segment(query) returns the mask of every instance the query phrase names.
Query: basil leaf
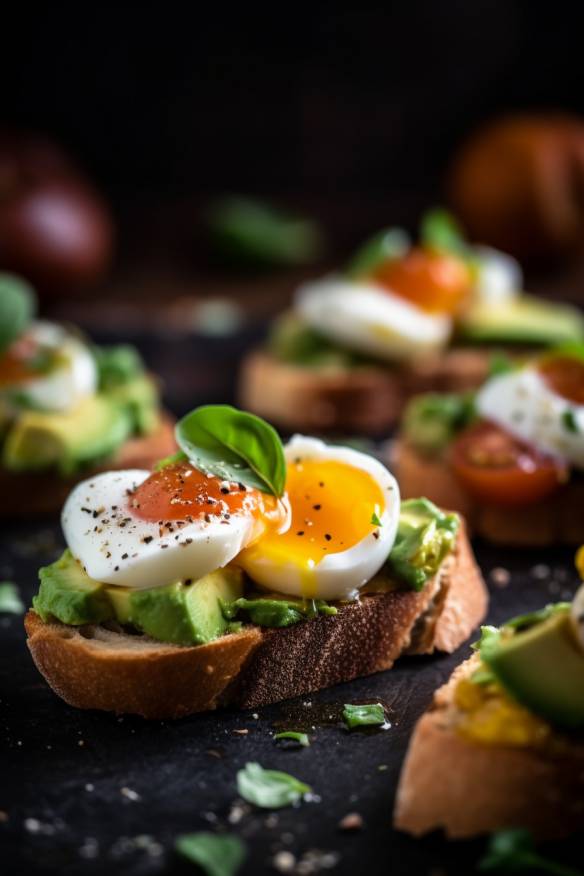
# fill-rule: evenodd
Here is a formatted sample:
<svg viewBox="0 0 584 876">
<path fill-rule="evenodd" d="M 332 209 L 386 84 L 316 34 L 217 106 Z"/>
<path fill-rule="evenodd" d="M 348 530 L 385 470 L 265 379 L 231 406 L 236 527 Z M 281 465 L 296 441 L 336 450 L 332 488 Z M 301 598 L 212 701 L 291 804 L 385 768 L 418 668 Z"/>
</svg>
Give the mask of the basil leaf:
<svg viewBox="0 0 584 876">
<path fill-rule="evenodd" d="M 316 259 L 324 249 L 324 238 L 320 227 L 314 220 L 286 215 L 266 204 L 244 197 L 228 197 L 214 204 L 206 217 L 216 253 L 224 260 L 234 264 L 245 264 L 257 266 L 281 266 L 307 264 Z"/>
<path fill-rule="evenodd" d="M 33 318 L 36 308 L 35 296 L 32 288 L 23 278 L 7 273 L 0 273 L 0 354 L 4 352 L 22 333 Z"/>
<path fill-rule="evenodd" d="M 19 595 L 17 586 L 13 583 L 8 581 L 4 581 L 0 583 L 0 612 L 19 614 L 24 613 L 25 607 Z"/>
<path fill-rule="evenodd" d="M 246 849 L 242 840 L 235 835 L 223 834 L 215 834 L 207 832 L 199 832 L 182 835 L 175 840 L 175 848 L 181 855 L 201 868 L 207 876 L 233 876 L 238 871 L 246 856 Z"/>
<path fill-rule="evenodd" d="M 286 465 L 282 443 L 275 429 L 259 417 L 225 405 L 208 405 L 196 409 L 179 421 L 175 431 L 177 443 L 195 467 L 206 474 L 227 480 L 241 482 L 248 486 L 281 497 L 284 492 L 286 476 Z"/>
<path fill-rule="evenodd" d="M 98 370 L 99 389 L 106 390 L 128 383 L 144 371 L 144 364 L 136 348 L 130 345 L 118 345 L 109 347 L 93 347 L 93 354 Z"/>
<path fill-rule="evenodd" d="M 186 461 L 188 456 L 182 451 L 178 451 L 156 462 L 153 467 L 153 471 L 159 471 L 168 466 Z"/>
<path fill-rule="evenodd" d="M 509 829 L 497 832 L 490 838 L 486 854 L 478 863 L 478 870 L 485 872 L 497 871 L 508 872 L 538 872 L 552 874 L 556 876 L 584 876 L 582 872 L 566 867 L 538 854 L 531 833 L 524 829 Z"/>
<path fill-rule="evenodd" d="M 420 240 L 424 246 L 457 254 L 465 258 L 469 256 L 469 248 L 465 240 L 462 230 L 452 214 L 441 208 L 436 208 L 427 212 L 422 219 L 420 231 Z"/>
<path fill-rule="evenodd" d="M 566 409 L 562 414 L 561 418 L 563 425 L 567 431 L 574 434 L 578 434 L 580 430 L 579 429 L 578 424 L 574 410 L 570 409 Z"/>
<path fill-rule="evenodd" d="M 404 256 L 410 247 L 411 243 L 409 237 L 406 232 L 398 228 L 389 228 L 379 232 L 361 246 L 351 260 L 346 269 L 346 274 L 354 280 L 371 274 L 380 266 L 387 261 L 396 260 Z"/>
<path fill-rule="evenodd" d="M 237 786 L 240 796 L 248 802 L 262 808 L 282 808 L 299 802 L 304 795 L 311 792 L 310 787 L 287 773 L 262 768 L 258 763 L 247 763 L 245 767 L 237 772 Z"/>
<path fill-rule="evenodd" d="M 274 735 L 275 740 L 286 739 L 294 741 L 303 747 L 309 747 L 310 745 L 309 737 L 306 733 L 294 731 L 283 731 Z"/>
<path fill-rule="evenodd" d="M 386 723 L 385 712 L 383 706 L 379 703 L 374 704 L 345 704 L 343 711 L 343 718 L 349 729 L 351 729 L 362 726 L 380 726 Z"/>
</svg>

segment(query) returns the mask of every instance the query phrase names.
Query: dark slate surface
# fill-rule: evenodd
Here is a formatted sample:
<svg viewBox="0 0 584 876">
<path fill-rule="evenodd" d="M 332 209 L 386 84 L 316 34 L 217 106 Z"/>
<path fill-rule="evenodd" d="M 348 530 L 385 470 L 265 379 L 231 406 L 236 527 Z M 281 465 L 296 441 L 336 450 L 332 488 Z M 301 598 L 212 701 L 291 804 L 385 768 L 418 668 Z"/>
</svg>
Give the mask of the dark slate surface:
<svg viewBox="0 0 584 876">
<path fill-rule="evenodd" d="M 438 835 L 419 842 L 391 831 L 391 812 L 398 776 L 412 726 L 431 699 L 432 692 L 470 651 L 467 644 L 452 656 L 403 659 L 392 671 L 314 694 L 308 698 L 261 709 L 258 713 L 223 711 L 170 723 L 78 711 L 60 702 L 37 673 L 26 648 L 21 617 L 1 615 L 0 628 L 0 873 L 11 874 L 134 874 L 138 876 L 195 872 L 193 867 L 174 856 L 173 841 L 181 833 L 205 829 L 234 831 L 246 840 L 249 852 L 242 876 L 273 872 L 279 851 L 293 853 L 298 873 L 379 874 L 434 876 L 470 873 L 485 844 L 481 842 L 447 844 Z M 489 620 L 497 623 L 512 615 L 570 595 L 576 585 L 572 550 L 523 552 L 495 550 L 479 543 L 476 550 L 493 595 Z M 206 339 L 186 345 L 147 344 L 147 359 L 167 377 L 167 400 L 177 413 L 200 401 L 230 401 L 239 348 Z M 63 545 L 58 524 L 4 524 L 0 533 L 0 579 L 15 580 L 27 605 L 35 591 L 37 567 L 56 559 Z M 249 760 L 290 772 L 312 785 L 316 800 L 276 813 L 242 808 L 236 797 L 235 772 Z M 379 733 L 349 732 L 331 717 L 342 703 L 378 700 L 387 704 L 392 727 Z M 311 728 L 312 744 L 309 749 L 285 750 L 271 738 L 275 728 Z M 357 811 L 365 821 L 362 831 L 348 834 L 338 830 L 341 817 Z M 493 585 L 490 573 L 495 566 L 512 570 L 511 584 L 503 588 Z M 565 845 L 554 851 L 575 862 L 582 855 Z"/>
</svg>

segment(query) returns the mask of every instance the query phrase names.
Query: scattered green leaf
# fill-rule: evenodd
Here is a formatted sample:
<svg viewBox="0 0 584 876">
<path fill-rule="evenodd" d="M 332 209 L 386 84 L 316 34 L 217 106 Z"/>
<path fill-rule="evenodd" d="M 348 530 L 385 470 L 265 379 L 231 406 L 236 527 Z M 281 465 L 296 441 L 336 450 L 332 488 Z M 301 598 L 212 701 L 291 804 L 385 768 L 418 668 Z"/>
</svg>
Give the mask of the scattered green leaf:
<svg viewBox="0 0 584 876">
<path fill-rule="evenodd" d="M 306 733 L 294 731 L 283 731 L 274 735 L 274 740 L 291 740 L 297 742 L 302 747 L 309 747 L 310 743 L 308 735 Z"/>
<path fill-rule="evenodd" d="M 433 249 L 451 252 L 466 258 L 469 256 L 469 247 L 465 239 L 461 228 L 451 213 L 441 208 L 435 208 L 425 213 L 422 219 L 420 229 L 420 239 L 422 244 Z"/>
<path fill-rule="evenodd" d="M 386 262 L 398 259 L 404 256 L 410 247 L 411 243 L 409 237 L 406 232 L 398 228 L 391 228 L 380 231 L 362 245 L 357 251 L 346 268 L 347 275 L 355 280 L 372 274 L 376 269 Z"/>
<path fill-rule="evenodd" d="M 282 443 L 275 429 L 261 418 L 226 405 L 207 405 L 194 410 L 180 420 L 175 431 L 177 443 L 195 467 L 207 474 L 231 481 L 235 481 L 279 497 L 283 495 L 286 478 L 286 465 Z"/>
<path fill-rule="evenodd" d="M 268 809 L 281 808 L 298 803 L 304 795 L 311 792 L 310 787 L 287 773 L 263 768 L 257 763 L 247 763 L 245 767 L 237 772 L 237 786 L 240 796 L 247 801 L 259 807 Z"/>
<path fill-rule="evenodd" d="M 208 832 L 199 832 L 182 835 L 175 840 L 175 848 L 181 855 L 201 868 L 207 876 L 233 876 L 238 871 L 246 856 L 246 849 L 244 843 L 238 836 L 227 834 L 215 834 Z"/>
<path fill-rule="evenodd" d="M 572 409 L 566 409 L 562 414 L 562 422 L 566 430 L 567 431 L 574 434 L 579 434 L 579 427 L 574 410 Z"/>
<path fill-rule="evenodd" d="M 228 197 L 215 203 L 208 212 L 207 221 L 214 250 L 221 259 L 232 264 L 243 264 L 256 267 L 285 266 L 307 264 L 315 260 L 324 249 L 324 238 L 320 227 L 314 220 L 286 215 L 266 204 L 245 197 Z"/>
<path fill-rule="evenodd" d="M 377 513 L 378 512 L 373 511 L 371 518 L 371 524 L 375 526 L 380 527 L 383 525 Z"/>
<path fill-rule="evenodd" d="M 383 706 L 379 703 L 373 704 L 345 704 L 343 711 L 343 720 L 350 729 L 363 726 L 380 726 L 386 724 L 386 718 Z"/>
<path fill-rule="evenodd" d="M 36 299 L 32 288 L 23 278 L 7 273 L 0 273 L 0 355 L 8 348 L 12 342 L 18 338 L 26 328 L 32 319 L 36 309 Z"/>
<path fill-rule="evenodd" d="M 483 872 L 500 871 L 509 873 L 522 872 L 537 872 L 551 874 L 558 876 L 584 876 L 582 872 L 566 867 L 538 854 L 531 834 L 528 830 L 520 829 L 510 829 L 497 832 L 490 838 L 486 854 L 478 863 L 478 869 Z"/>
<path fill-rule="evenodd" d="M 19 614 L 24 613 L 25 607 L 20 597 L 17 586 L 12 582 L 4 581 L 0 583 L 0 612 Z"/>
</svg>

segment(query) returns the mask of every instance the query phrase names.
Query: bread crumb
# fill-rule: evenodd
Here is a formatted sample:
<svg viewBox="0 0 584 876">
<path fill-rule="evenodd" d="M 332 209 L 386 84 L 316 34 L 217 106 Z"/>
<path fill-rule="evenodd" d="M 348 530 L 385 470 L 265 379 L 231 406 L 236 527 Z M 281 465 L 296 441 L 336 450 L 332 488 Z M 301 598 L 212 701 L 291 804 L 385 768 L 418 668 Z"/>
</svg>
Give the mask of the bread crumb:
<svg viewBox="0 0 584 876">
<path fill-rule="evenodd" d="M 363 829 L 364 824 L 362 816 L 355 811 L 344 816 L 339 823 L 339 828 L 344 831 L 354 831 Z"/>
<path fill-rule="evenodd" d="M 502 589 L 508 586 L 511 580 L 511 576 L 510 571 L 502 567 L 496 567 L 490 571 L 490 579 L 495 586 Z"/>
<path fill-rule="evenodd" d="M 86 783 L 85 786 L 85 790 L 89 792 L 92 792 L 94 789 L 94 785 L 91 783 Z"/>
<path fill-rule="evenodd" d="M 279 851 L 273 858 L 272 862 L 274 869 L 281 873 L 293 873 L 296 863 L 296 858 L 290 851 Z"/>
<path fill-rule="evenodd" d="M 542 564 L 538 564 L 533 566 L 531 570 L 531 575 L 535 578 L 540 580 L 549 577 L 551 571 L 549 566 Z"/>
<path fill-rule="evenodd" d="M 131 801 L 137 801 L 141 799 L 140 795 L 135 791 L 129 788 L 124 786 L 120 790 L 121 795 L 127 799 Z"/>
<path fill-rule="evenodd" d="M 247 728 L 242 728 L 240 729 L 235 729 L 234 728 L 233 733 L 237 735 L 248 735 L 249 731 Z"/>
</svg>

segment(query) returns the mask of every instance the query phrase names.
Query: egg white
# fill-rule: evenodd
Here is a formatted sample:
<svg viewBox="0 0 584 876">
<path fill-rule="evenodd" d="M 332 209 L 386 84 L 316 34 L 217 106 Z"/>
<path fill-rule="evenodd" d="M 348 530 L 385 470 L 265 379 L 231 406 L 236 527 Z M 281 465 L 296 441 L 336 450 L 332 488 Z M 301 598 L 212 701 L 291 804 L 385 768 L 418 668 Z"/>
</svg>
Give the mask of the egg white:
<svg viewBox="0 0 584 876">
<path fill-rule="evenodd" d="M 584 406 L 573 403 L 552 391 L 536 368 L 528 367 L 489 380 L 476 395 L 476 407 L 481 416 L 498 424 L 512 434 L 543 452 L 566 461 L 579 468 L 584 468 Z M 566 427 L 566 416 L 574 419 L 574 431 Z"/>
<path fill-rule="evenodd" d="M 379 570 L 386 560 L 394 543 L 399 520 L 400 504 L 399 486 L 393 476 L 377 459 L 350 448 L 331 446 L 317 439 L 296 434 L 285 447 L 286 461 L 290 463 L 298 459 L 330 461 L 337 461 L 367 472 L 381 488 L 386 503 L 383 512 L 379 514 L 381 524 L 376 531 L 377 537 L 372 532 L 352 547 L 346 550 L 328 554 L 313 567 L 311 574 L 315 587 L 314 597 L 329 600 L 355 599 L 359 591 Z M 292 559 L 284 564 L 274 563 L 269 556 L 261 556 L 261 540 L 250 557 L 244 556 L 239 561 L 249 576 L 260 586 L 284 594 L 302 597 L 307 572 Z"/>
<path fill-rule="evenodd" d="M 439 349 L 447 343 L 452 329 L 452 320 L 446 315 L 429 314 L 408 301 L 371 282 L 352 282 L 339 276 L 331 276 L 318 281 L 305 284 L 299 288 L 295 301 L 295 308 L 308 325 L 323 335 L 352 349 L 388 360 L 406 359 Z"/>
<path fill-rule="evenodd" d="M 505 303 L 518 296 L 523 286 L 523 274 L 520 265 L 514 258 L 507 254 L 487 246 L 478 245 L 472 248 L 477 261 L 478 272 L 476 280 L 473 286 L 473 297 L 482 303 L 497 305 Z"/>
<path fill-rule="evenodd" d="M 46 374 L 33 379 L 12 384 L 9 391 L 16 391 L 22 394 L 33 407 L 43 410 L 54 412 L 64 412 L 73 408 L 84 398 L 95 393 L 98 382 L 97 368 L 94 358 L 89 350 L 83 343 L 60 326 L 52 323 L 41 321 L 33 324 L 28 333 L 42 345 L 59 351 L 63 361 L 58 367 Z"/>
<path fill-rule="evenodd" d="M 228 520 L 221 522 L 213 517 L 209 523 L 199 519 L 178 528 L 175 521 L 170 521 L 171 528 L 164 528 L 161 536 L 159 523 L 146 521 L 132 515 L 128 506 L 129 494 L 152 474 L 144 469 L 102 473 L 81 483 L 73 489 L 64 506 L 61 520 L 66 542 L 72 553 L 93 579 L 104 583 L 142 589 L 162 586 L 184 579 L 196 580 L 230 562 L 257 534 L 257 524 L 250 515 L 233 513 Z"/>
</svg>

